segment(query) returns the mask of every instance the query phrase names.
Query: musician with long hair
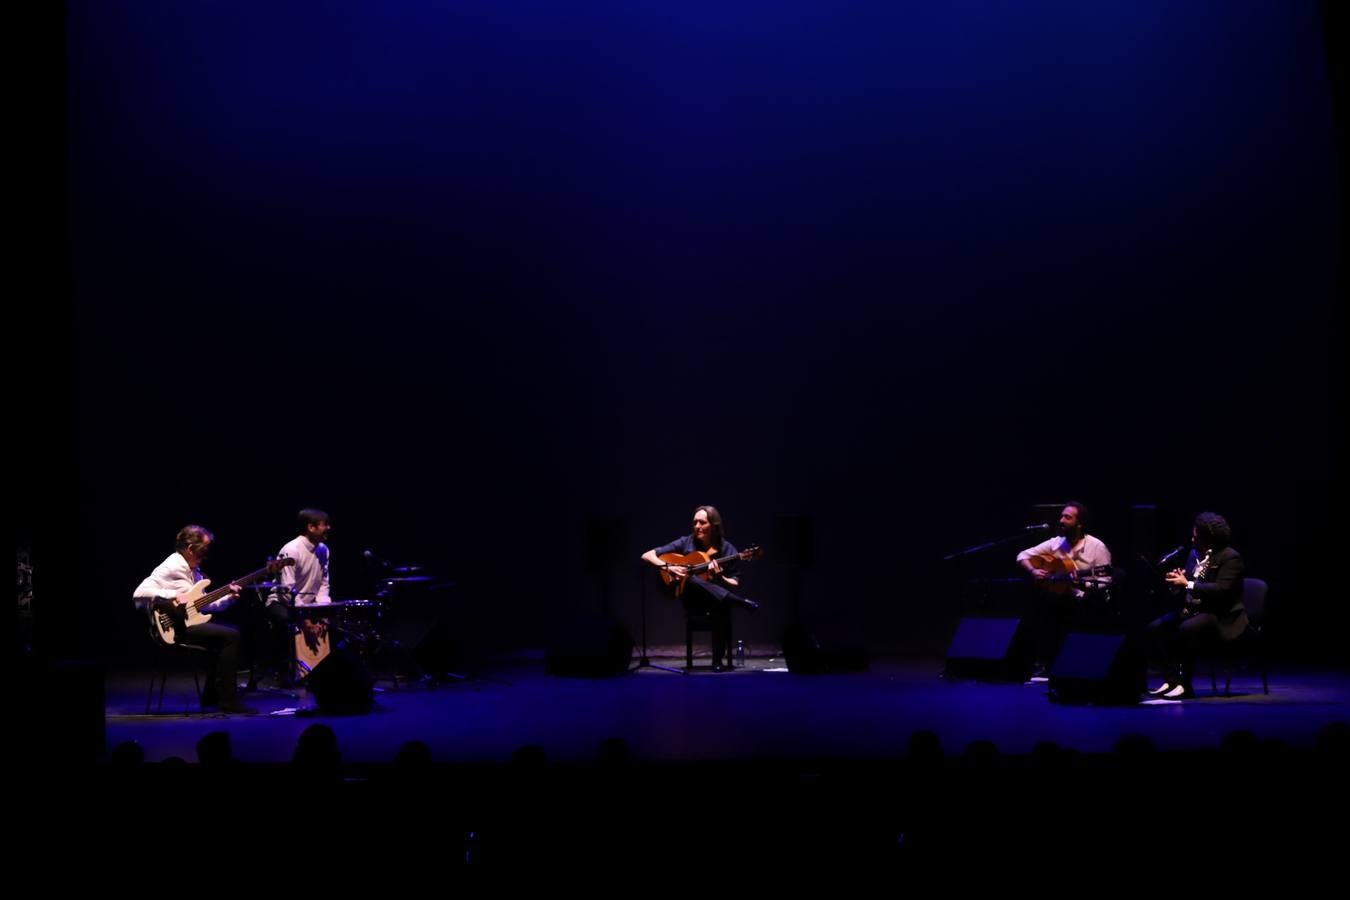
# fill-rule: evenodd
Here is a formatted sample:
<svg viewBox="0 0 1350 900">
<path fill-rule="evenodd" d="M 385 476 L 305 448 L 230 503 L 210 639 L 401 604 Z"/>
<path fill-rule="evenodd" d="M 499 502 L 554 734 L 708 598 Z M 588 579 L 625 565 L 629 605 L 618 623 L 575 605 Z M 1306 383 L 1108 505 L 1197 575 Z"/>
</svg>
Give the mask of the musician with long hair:
<svg viewBox="0 0 1350 900">
<path fill-rule="evenodd" d="M 1231 546 L 1232 530 L 1224 517 L 1214 512 L 1202 512 L 1195 518 L 1192 533 L 1193 546 L 1184 569 L 1174 569 L 1165 576 L 1166 582 L 1179 590 L 1181 607 L 1153 621 L 1148 628 L 1156 648 L 1163 658 L 1168 674 L 1163 684 L 1148 693 L 1166 699 L 1185 699 L 1194 696 L 1192 677 L 1196 652 L 1203 643 L 1237 638 L 1247 626 L 1247 617 L 1243 603 L 1244 562 L 1238 551 Z"/>
<path fill-rule="evenodd" d="M 162 610 L 175 615 L 181 613 L 194 586 L 203 579 L 201 567 L 208 555 L 215 536 L 201 525 L 186 525 L 176 535 L 175 549 L 135 590 L 133 595 L 137 608 L 143 612 Z M 221 712 L 253 715 L 257 710 L 239 704 L 237 696 L 238 629 L 216 621 L 197 622 L 183 621 L 175 625 L 175 642 L 208 647 L 215 657 L 215 679 L 203 692 L 202 706 L 218 706 Z M 222 612 L 232 605 L 242 588 L 232 582 L 224 594 L 201 608 L 200 612 L 210 614 Z"/>
<path fill-rule="evenodd" d="M 733 661 L 730 652 L 731 630 L 731 607 L 736 604 L 754 610 L 758 605 L 737 593 L 740 585 L 737 569 L 736 548 L 725 537 L 722 515 L 713 505 L 703 505 L 694 509 L 691 533 L 643 553 L 642 560 L 665 571 L 669 576 L 687 585 L 681 596 L 688 611 L 695 614 L 710 614 L 713 623 L 712 636 L 713 670 L 720 672 L 730 668 Z M 697 552 L 707 557 L 706 577 L 691 577 L 689 564 L 671 564 L 661 557 L 675 555 L 686 557 Z"/>
<path fill-rule="evenodd" d="M 1027 623 L 1031 631 L 1035 655 L 1033 677 L 1043 676 L 1057 654 L 1083 598 L 1091 586 L 1099 587 L 1109 582 L 1112 556 L 1104 542 L 1085 531 L 1089 517 L 1087 507 L 1081 502 L 1071 501 L 1062 508 L 1056 536 L 1024 550 L 1016 558 L 1017 564 L 1029 573 L 1039 588 L 1033 596 L 1028 610 Z"/>
</svg>

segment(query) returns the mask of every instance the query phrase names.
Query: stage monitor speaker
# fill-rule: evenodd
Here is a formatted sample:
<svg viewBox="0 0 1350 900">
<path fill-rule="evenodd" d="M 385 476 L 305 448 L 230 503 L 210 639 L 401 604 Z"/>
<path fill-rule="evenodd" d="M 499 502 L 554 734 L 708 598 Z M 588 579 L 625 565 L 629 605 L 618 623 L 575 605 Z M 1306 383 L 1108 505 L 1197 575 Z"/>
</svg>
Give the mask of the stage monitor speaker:
<svg viewBox="0 0 1350 900">
<path fill-rule="evenodd" d="M 947 652 L 945 672 L 948 677 L 996 680 L 1024 680 L 1032 668 L 1029 644 L 1019 619 L 967 617 L 961 620 Z"/>
<path fill-rule="evenodd" d="M 1052 699 L 1062 702 L 1077 702 L 1107 704 L 1127 704 L 1137 702 L 1146 687 L 1146 657 L 1141 642 L 1132 641 L 1123 635 L 1071 632 L 1067 636 L 1050 670 L 1049 685 Z"/>
<path fill-rule="evenodd" d="M 373 682 L 360 660 L 353 651 L 344 646 L 333 650 L 310 673 L 307 680 L 317 706 L 321 712 L 340 715 L 363 714 L 370 711 L 373 701 Z"/>
<path fill-rule="evenodd" d="M 633 654 L 634 642 L 627 629 L 610 615 L 588 615 L 566 622 L 556 633 L 545 652 L 545 672 L 552 675 L 586 677 L 599 677 L 621 674 L 627 671 Z"/>
<path fill-rule="evenodd" d="M 828 630 L 822 633 L 818 628 L 799 622 L 789 627 L 785 633 L 783 641 L 784 653 L 789 671 L 798 674 L 818 674 L 867 671 L 869 667 L 869 655 L 866 649 L 860 645 L 847 643 L 830 637 Z"/>
</svg>

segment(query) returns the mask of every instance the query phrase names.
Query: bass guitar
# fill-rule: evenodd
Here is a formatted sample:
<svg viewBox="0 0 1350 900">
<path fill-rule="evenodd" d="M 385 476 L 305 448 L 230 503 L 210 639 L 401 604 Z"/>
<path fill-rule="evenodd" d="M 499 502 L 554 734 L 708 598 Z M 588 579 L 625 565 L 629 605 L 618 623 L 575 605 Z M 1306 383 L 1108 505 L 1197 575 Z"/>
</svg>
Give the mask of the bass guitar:
<svg viewBox="0 0 1350 900">
<path fill-rule="evenodd" d="M 232 593 L 230 585 L 207 592 L 212 579 L 203 579 L 194 584 L 179 600 L 156 600 L 150 604 L 149 614 L 152 636 L 158 641 L 165 644 L 176 644 L 178 629 L 191 627 L 209 622 L 213 616 L 200 612 L 204 607 Z M 233 580 L 229 584 L 244 586 L 295 564 L 295 560 L 290 558 L 271 560 L 265 567 Z"/>
</svg>

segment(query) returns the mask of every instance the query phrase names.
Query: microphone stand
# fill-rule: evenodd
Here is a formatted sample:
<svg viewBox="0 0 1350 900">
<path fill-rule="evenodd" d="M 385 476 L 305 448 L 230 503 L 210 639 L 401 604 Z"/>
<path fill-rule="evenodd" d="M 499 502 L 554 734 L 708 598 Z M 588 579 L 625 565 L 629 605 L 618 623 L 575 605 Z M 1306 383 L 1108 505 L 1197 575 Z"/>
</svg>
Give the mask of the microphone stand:
<svg viewBox="0 0 1350 900">
<path fill-rule="evenodd" d="M 647 563 L 639 563 L 639 568 L 641 619 L 642 650 L 637 664 L 630 672 L 636 672 L 646 668 L 658 669 L 675 674 L 686 675 L 690 674 L 689 670 L 651 663 L 648 653 L 646 607 L 646 589 L 649 578 L 647 572 L 643 571 L 648 568 Z"/>
<path fill-rule="evenodd" d="M 1053 529 L 1049 526 L 1024 528 L 1011 534 L 955 551 L 942 557 L 942 562 L 949 563 L 984 551 L 996 547 L 1018 541 L 1022 541 L 1032 534 L 1042 534 Z M 975 604 L 975 608 L 988 608 L 991 602 L 989 588 L 994 585 L 1008 586 L 1028 582 L 1026 578 L 1003 577 L 999 578 L 967 579 L 968 584 L 981 583 L 985 586 Z M 968 604 L 970 599 L 968 595 L 963 595 L 963 606 Z"/>
<path fill-rule="evenodd" d="M 1153 568 L 1162 571 L 1167 564 L 1182 556 L 1186 556 L 1187 549 L 1184 545 L 1177 547 L 1160 558 L 1156 564 L 1153 564 Z"/>
<path fill-rule="evenodd" d="M 942 562 L 949 562 L 968 555 L 983 551 L 987 549 L 1014 541 L 1025 539 L 1029 533 L 1037 533 L 1052 530 L 1048 528 L 1037 528 L 1025 529 L 1007 536 L 959 550 L 942 557 Z"/>
</svg>

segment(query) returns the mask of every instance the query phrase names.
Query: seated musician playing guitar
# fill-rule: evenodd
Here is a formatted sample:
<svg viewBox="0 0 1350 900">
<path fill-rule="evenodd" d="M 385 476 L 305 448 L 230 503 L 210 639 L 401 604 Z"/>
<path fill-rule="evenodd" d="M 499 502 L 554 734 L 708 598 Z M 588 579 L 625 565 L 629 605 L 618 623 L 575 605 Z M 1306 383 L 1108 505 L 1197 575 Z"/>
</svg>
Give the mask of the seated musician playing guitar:
<svg viewBox="0 0 1350 900">
<path fill-rule="evenodd" d="M 257 711 L 238 703 L 236 682 L 239 632 L 232 626 L 210 621 L 211 614 L 222 611 L 232 603 L 240 590 L 240 583 L 230 583 L 226 589 L 204 594 L 200 566 L 205 561 L 214 538 L 210 531 L 199 525 L 187 525 L 178 532 L 175 543 L 176 549 L 135 589 L 134 596 L 138 609 L 151 614 L 152 628 L 163 642 L 196 644 L 208 647 L 215 654 L 216 670 L 215 683 L 203 691 L 203 706 L 219 706 L 220 711 L 228 713 L 253 714 Z M 210 601 L 198 608 L 193 602 L 197 600 Z M 265 568 L 252 575 L 267 574 Z"/>
<path fill-rule="evenodd" d="M 662 569 L 668 583 L 683 600 L 689 612 L 710 614 L 713 621 L 712 638 L 713 670 L 719 672 L 730 669 L 730 608 L 733 603 L 754 610 L 758 604 L 735 593 L 740 584 L 736 571 L 740 555 L 734 546 L 724 538 L 723 519 L 715 507 L 706 504 L 693 511 L 692 533 L 644 553 L 641 559 Z"/>
<path fill-rule="evenodd" d="M 1031 574 L 1037 585 L 1043 587 L 1032 600 L 1028 620 L 1035 646 L 1036 662 L 1033 676 L 1043 675 L 1053 661 L 1071 624 L 1077 605 L 1089 584 L 1102 585 L 1110 581 L 1111 552 L 1102 541 L 1086 532 L 1087 509 L 1081 502 L 1070 502 L 1062 508 L 1057 535 L 1018 554 L 1017 563 Z"/>
</svg>

